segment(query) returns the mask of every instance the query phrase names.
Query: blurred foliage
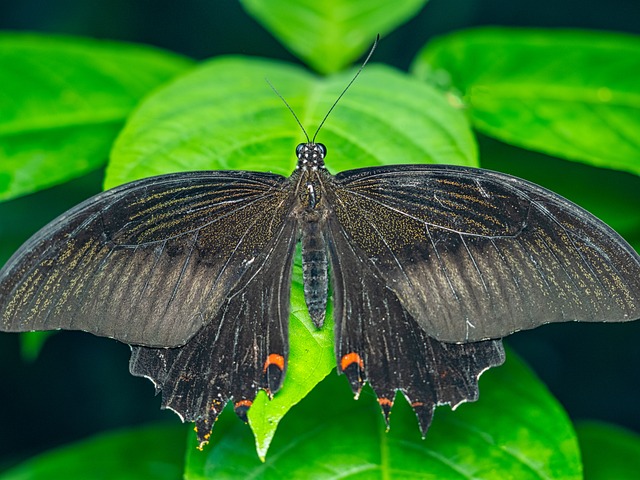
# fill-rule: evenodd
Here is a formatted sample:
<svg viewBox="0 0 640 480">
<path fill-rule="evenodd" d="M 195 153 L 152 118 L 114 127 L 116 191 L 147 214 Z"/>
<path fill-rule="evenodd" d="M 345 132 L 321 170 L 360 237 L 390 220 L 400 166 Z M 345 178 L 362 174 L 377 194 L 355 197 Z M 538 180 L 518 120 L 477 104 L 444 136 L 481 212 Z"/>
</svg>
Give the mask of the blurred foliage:
<svg viewBox="0 0 640 480">
<path fill-rule="evenodd" d="M 192 62 L 177 55 L 143 46 L 79 38 L 11 33 L 1 33 L 0 38 L 0 80 L 3 90 L 0 103 L 0 200 L 5 200 L 64 182 L 96 169 L 106 161 L 111 146 L 127 115 L 147 92 L 188 68 Z"/>
<path fill-rule="evenodd" d="M 19 466 L 0 474 L 0 480 L 30 480 L 91 478 L 93 480 L 138 480 L 142 479 L 169 480 L 181 478 L 184 466 L 185 425 L 173 424 L 142 427 L 126 431 L 112 432 L 84 440 L 78 443 L 59 448 L 33 458 Z"/>
<path fill-rule="evenodd" d="M 595 422 L 579 422 L 576 427 L 576 431 L 581 448 L 584 467 L 584 480 L 591 480 L 630 479 L 637 478 L 640 467 L 640 436 L 624 429 L 607 424 Z"/>
</svg>

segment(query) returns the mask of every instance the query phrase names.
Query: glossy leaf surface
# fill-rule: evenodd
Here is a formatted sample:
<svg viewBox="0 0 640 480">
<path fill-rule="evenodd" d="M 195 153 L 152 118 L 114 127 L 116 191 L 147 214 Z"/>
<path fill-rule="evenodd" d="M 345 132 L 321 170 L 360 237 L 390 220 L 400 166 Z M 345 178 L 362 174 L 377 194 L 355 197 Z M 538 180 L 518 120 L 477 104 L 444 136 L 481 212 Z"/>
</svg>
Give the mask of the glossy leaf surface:
<svg viewBox="0 0 640 480">
<path fill-rule="evenodd" d="M 75 178 L 105 163 L 112 143 L 127 116 L 144 95 L 154 88 L 188 69 L 192 64 L 186 58 L 164 51 L 138 45 L 69 37 L 42 36 L 34 34 L 2 33 L 0 37 L 0 148 L 0 201 L 16 197 Z"/>
<path fill-rule="evenodd" d="M 437 39 L 427 45 L 414 61 L 413 70 L 417 76 L 432 84 L 437 84 L 458 96 L 467 107 L 474 127 L 486 134 L 515 145 L 598 166 L 622 170 L 640 174 L 640 142 L 637 132 L 640 128 L 640 90 L 636 80 L 640 73 L 640 38 L 629 35 L 589 31 L 480 28 L 454 33 Z"/>
</svg>

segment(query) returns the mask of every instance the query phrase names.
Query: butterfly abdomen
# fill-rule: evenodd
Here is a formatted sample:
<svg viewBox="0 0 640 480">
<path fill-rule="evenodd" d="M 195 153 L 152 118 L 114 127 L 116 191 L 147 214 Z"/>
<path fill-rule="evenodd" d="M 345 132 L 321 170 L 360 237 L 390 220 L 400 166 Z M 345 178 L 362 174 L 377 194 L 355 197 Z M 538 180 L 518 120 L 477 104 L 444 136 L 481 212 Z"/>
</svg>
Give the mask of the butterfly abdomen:
<svg viewBox="0 0 640 480">
<path fill-rule="evenodd" d="M 310 221 L 302 231 L 301 246 L 302 244 L 302 262 L 304 293 L 305 299 L 309 313 L 314 323 L 318 328 L 323 326 L 327 302 L 328 288 L 328 279 L 327 268 L 328 262 L 324 239 L 322 232 L 321 222 L 317 221 Z"/>
</svg>

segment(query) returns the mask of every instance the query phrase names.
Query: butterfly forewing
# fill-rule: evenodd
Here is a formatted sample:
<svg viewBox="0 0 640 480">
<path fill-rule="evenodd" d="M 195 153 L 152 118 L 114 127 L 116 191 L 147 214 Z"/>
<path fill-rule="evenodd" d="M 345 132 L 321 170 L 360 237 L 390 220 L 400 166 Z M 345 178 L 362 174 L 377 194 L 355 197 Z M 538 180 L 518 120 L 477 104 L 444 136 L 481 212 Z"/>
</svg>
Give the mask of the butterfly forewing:
<svg viewBox="0 0 640 480">
<path fill-rule="evenodd" d="M 428 335 L 442 341 L 465 342 L 503 337 L 515 331 L 534 327 L 544 323 L 570 320 L 593 321 L 622 321 L 640 318 L 640 257 L 621 237 L 603 223 L 576 205 L 545 189 L 511 176 L 483 170 L 446 166 L 407 165 L 346 171 L 336 175 L 332 206 L 337 219 L 349 238 L 363 253 L 409 313 Z"/>
<path fill-rule="evenodd" d="M 83 330 L 134 344 L 166 347 L 182 345 L 215 314 L 245 271 L 281 231 L 288 213 L 287 178 L 271 174 L 246 172 L 189 172 L 144 179 L 97 195 L 53 221 L 23 245 L 0 272 L 0 329 L 7 331 L 45 330 L 58 328 Z"/>
</svg>

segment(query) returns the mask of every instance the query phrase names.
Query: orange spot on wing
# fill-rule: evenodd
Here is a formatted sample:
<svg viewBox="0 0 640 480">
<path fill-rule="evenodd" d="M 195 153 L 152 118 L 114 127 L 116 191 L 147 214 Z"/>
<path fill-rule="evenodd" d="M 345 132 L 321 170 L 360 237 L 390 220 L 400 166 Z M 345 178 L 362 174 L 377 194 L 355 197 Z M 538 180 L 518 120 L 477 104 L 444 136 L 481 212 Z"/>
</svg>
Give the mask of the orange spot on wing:
<svg viewBox="0 0 640 480">
<path fill-rule="evenodd" d="M 348 367 L 354 363 L 357 363 L 360 369 L 364 369 L 364 363 L 360 355 L 354 351 L 343 356 L 340 362 L 340 366 L 342 371 L 346 370 Z"/>
<path fill-rule="evenodd" d="M 378 403 L 382 406 L 387 406 L 391 407 L 393 405 L 393 401 L 388 399 L 389 398 L 381 397 L 379 398 L 378 399 Z"/>
<path fill-rule="evenodd" d="M 267 357 L 267 359 L 264 364 L 263 369 L 263 373 L 266 373 L 269 366 L 274 365 L 284 372 L 285 361 L 283 356 L 279 354 L 273 353 Z"/>
<path fill-rule="evenodd" d="M 234 405 L 235 408 L 243 407 L 247 407 L 247 408 L 251 407 L 253 401 L 246 399 L 236 402 Z"/>
</svg>

